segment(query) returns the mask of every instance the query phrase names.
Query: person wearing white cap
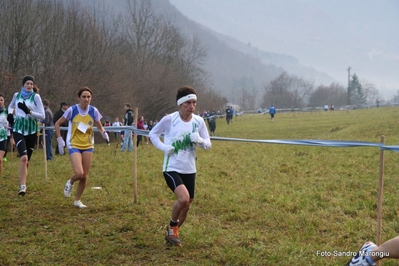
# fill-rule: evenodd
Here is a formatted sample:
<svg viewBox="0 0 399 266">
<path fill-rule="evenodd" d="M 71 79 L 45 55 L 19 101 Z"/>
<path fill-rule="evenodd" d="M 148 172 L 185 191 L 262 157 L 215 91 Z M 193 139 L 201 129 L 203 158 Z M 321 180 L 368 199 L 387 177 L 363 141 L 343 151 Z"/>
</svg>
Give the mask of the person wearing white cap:
<svg viewBox="0 0 399 266">
<path fill-rule="evenodd" d="M 150 139 L 154 146 L 164 152 L 163 174 L 167 184 L 174 193 L 177 198 L 172 208 L 171 218 L 167 228 L 165 240 L 175 246 L 180 246 L 179 229 L 184 222 L 194 198 L 195 189 L 196 167 L 196 146 L 207 150 L 211 148 L 211 143 L 208 131 L 205 123 L 202 117 L 194 114 L 197 101 L 197 96 L 195 90 L 191 87 L 185 86 L 178 89 L 176 99 L 179 110 L 163 117 L 154 127 L 149 134 Z M 162 134 L 164 135 L 164 143 L 159 139 Z"/>
</svg>

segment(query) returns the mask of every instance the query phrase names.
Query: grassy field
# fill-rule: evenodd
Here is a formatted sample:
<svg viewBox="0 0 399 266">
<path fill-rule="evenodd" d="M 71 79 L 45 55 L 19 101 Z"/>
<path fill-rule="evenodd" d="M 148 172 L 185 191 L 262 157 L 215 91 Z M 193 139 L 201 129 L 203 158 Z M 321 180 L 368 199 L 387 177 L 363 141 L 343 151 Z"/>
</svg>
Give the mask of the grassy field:
<svg viewBox="0 0 399 266">
<path fill-rule="evenodd" d="M 170 217 L 170 209 L 175 199 L 173 194 L 167 187 L 161 172 L 163 153 L 151 145 L 143 145 L 138 148 L 138 202 L 134 204 L 133 153 L 122 153 L 113 145 L 97 144 L 87 188 L 82 200 L 89 208 L 79 209 L 73 207 L 73 197 L 67 200 L 63 195 L 63 188 L 72 173 L 69 157 L 56 155 L 55 161 L 48 161 L 48 180 L 44 177 L 43 150 L 35 151 L 30 164 L 27 195 L 18 197 L 18 158 L 9 152 L 0 183 L 0 265 L 342 265 L 351 258 L 343 252 L 355 252 L 364 241 L 376 239 L 377 198 L 380 152 L 376 147 L 341 148 L 235 142 L 214 140 L 211 151 L 198 150 L 196 197 L 186 221 L 180 231 L 182 247 L 171 247 L 164 242 L 165 227 Z M 221 137 L 270 140 L 275 139 L 298 140 L 303 139 L 344 140 L 380 142 L 381 135 L 385 135 L 387 145 L 399 145 L 399 108 L 378 108 L 380 109 L 277 114 L 273 123 L 267 115 L 246 115 L 235 117 L 231 125 L 227 125 L 224 119 L 218 119 L 216 133 Z M 385 151 L 385 166 L 382 241 L 397 235 L 399 230 L 397 215 L 398 189 L 398 168 L 399 156 L 396 152 Z M 395 260 L 385 260 L 382 265 L 399 265 Z M 103 190 L 90 189 L 99 185 Z"/>
</svg>

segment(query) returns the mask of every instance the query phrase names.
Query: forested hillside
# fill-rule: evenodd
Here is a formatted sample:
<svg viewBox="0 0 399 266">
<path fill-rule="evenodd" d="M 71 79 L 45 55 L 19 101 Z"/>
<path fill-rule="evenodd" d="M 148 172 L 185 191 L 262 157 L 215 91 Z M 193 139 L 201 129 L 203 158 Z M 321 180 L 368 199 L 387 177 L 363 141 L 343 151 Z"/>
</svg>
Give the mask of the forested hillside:
<svg viewBox="0 0 399 266">
<path fill-rule="evenodd" d="M 163 0 L 152 0 L 154 10 L 160 14 L 171 19 L 181 32 L 189 39 L 196 38 L 204 49 L 206 55 L 201 63 L 201 67 L 205 72 L 207 86 L 214 92 L 223 96 L 230 102 L 238 104 L 247 109 L 255 109 L 264 103 L 261 100 L 263 96 L 267 95 L 267 88 L 272 81 L 280 76 L 284 71 L 290 75 L 295 75 L 299 79 L 303 79 L 307 82 L 316 85 L 322 85 L 329 86 L 334 80 L 325 73 L 321 73 L 310 67 L 303 66 L 296 58 L 292 56 L 265 51 L 260 50 L 249 43 L 245 44 L 231 37 L 220 34 L 193 21 L 188 17 L 183 14 L 167 1 Z M 117 1 L 105 0 L 106 4 L 123 13 L 126 9 L 126 1 Z M 290 107 L 293 101 L 288 101 L 285 104 Z M 301 106 L 306 105 L 307 101 L 302 101 Z M 210 108 L 217 108 L 214 105 Z"/>
<path fill-rule="evenodd" d="M 13 92 L 20 90 L 22 77 L 27 74 L 34 74 L 43 99 L 49 98 L 53 110 L 58 110 L 60 101 L 76 102 L 76 91 L 82 86 L 88 86 L 94 90 L 93 105 L 98 106 L 104 116 L 122 116 L 124 103 L 129 102 L 135 107 L 139 107 L 140 113 L 149 119 L 159 119 L 166 112 L 170 112 L 176 109 L 175 95 L 178 87 L 187 84 L 194 86 L 202 99 L 210 99 L 199 103 L 199 108 L 210 108 L 214 106 L 222 106 L 227 100 L 220 97 L 210 90 L 206 82 L 206 74 L 201 65 L 207 53 L 198 38 L 187 39 L 168 17 L 156 13 L 150 1 L 131 1 L 122 14 L 111 11 L 108 5 L 86 6 L 78 1 L 46 0 L 0 0 L 0 27 L 2 31 L 0 38 L 0 90 L 9 102 Z"/>
<path fill-rule="evenodd" d="M 0 92 L 5 94 L 6 102 L 10 101 L 13 93 L 20 90 L 22 77 L 27 74 L 35 75 L 43 99 L 49 99 L 53 110 L 58 110 L 60 101 L 75 102 L 77 90 L 82 86 L 88 86 L 94 90 L 93 105 L 98 106 L 103 115 L 112 117 L 123 115 L 123 106 L 127 101 L 148 119 L 159 119 L 166 113 L 176 110 L 175 96 L 177 88 L 183 85 L 190 85 L 196 88 L 200 97 L 197 106 L 197 111 L 223 109 L 227 102 L 239 104 L 245 109 L 256 109 L 262 105 L 268 105 L 271 100 L 283 106 L 306 106 L 314 89 L 314 80 L 303 80 L 302 76 L 287 72 L 280 65 L 289 65 L 301 69 L 295 58 L 261 51 L 232 39 L 218 34 L 192 21 L 179 12 L 168 1 L 162 0 L 100 1 L 90 0 L 0 0 L 0 27 L 2 31 L 0 38 Z M 274 85 L 291 84 L 276 95 Z M 315 103 L 323 102 L 323 98 L 313 98 Z M 341 93 L 345 93 L 341 87 Z"/>
</svg>

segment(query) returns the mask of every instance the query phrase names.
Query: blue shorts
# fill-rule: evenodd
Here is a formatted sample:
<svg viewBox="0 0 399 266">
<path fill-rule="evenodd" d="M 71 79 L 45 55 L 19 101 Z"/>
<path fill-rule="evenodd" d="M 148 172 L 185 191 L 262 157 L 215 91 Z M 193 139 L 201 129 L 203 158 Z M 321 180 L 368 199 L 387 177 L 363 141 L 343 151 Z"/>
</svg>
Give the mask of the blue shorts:
<svg viewBox="0 0 399 266">
<path fill-rule="evenodd" d="M 94 148 L 86 149 L 82 150 L 82 149 L 71 148 L 70 150 L 69 148 L 69 155 L 71 155 L 71 154 L 79 152 L 79 153 L 88 152 L 93 152 L 94 150 Z"/>
</svg>

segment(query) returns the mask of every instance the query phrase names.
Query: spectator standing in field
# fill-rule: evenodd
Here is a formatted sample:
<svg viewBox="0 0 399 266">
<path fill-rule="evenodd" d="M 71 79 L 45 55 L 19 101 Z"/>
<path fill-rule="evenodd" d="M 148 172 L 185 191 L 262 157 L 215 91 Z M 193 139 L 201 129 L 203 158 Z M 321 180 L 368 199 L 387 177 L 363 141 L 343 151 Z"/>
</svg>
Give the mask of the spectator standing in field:
<svg viewBox="0 0 399 266">
<path fill-rule="evenodd" d="M 121 130 L 120 134 L 121 142 L 121 148 L 123 146 L 124 136 L 124 130 Z M 123 127 L 124 123 L 125 125 L 125 120 L 126 119 L 122 118 L 122 123 L 121 121 Z"/>
<path fill-rule="evenodd" d="M 38 120 L 38 125 L 39 131 L 37 133 L 37 137 L 35 143 L 37 149 L 42 148 L 44 147 L 43 136 L 43 128 L 42 130 L 43 122 L 42 124 L 41 120 Z"/>
<path fill-rule="evenodd" d="M 154 125 L 153 121 L 151 119 L 148 124 L 147 130 L 150 131 L 153 129 Z M 151 141 L 148 135 L 147 140 L 147 144 Z"/>
<path fill-rule="evenodd" d="M 62 117 L 65 111 L 68 109 L 69 105 L 69 104 L 65 102 L 61 102 L 60 107 L 60 109 L 55 112 L 53 119 L 54 125 L 58 120 L 58 119 Z M 61 130 L 61 137 L 63 138 L 64 142 L 66 142 L 67 130 Z M 59 149 L 58 145 L 56 145 L 55 150 L 55 155 L 60 155 Z M 68 126 L 68 121 L 66 121 L 61 125 L 59 126 L 67 128 Z M 61 153 L 63 154 L 66 152 L 64 151 Z"/>
<path fill-rule="evenodd" d="M 226 120 L 227 124 L 229 124 L 232 118 L 232 110 L 230 106 L 228 106 L 228 107 L 225 112 L 226 112 Z"/>
<path fill-rule="evenodd" d="M 210 133 L 210 135 L 215 136 L 216 136 L 215 132 L 216 128 L 216 116 L 211 116 L 208 121 L 209 125 Z"/>
<path fill-rule="evenodd" d="M 3 158 L 5 158 L 5 156 L 7 149 L 8 137 L 7 133 L 8 129 L 8 123 L 7 119 L 8 113 L 7 109 L 5 106 L 5 98 L 3 94 L 0 94 L 0 176 L 2 175 L 3 165 Z"/>
<path fill-rule="evenodd" d="M 203 117 L 205 122 L 205 120 L 206 120 L 209 128 L 209 123 L 210 121 L 209 120 L 211 116 L 211 113 L 208 111 L 206 111 Z"/>
<path fill-rule="evenodd" d="M 103 124 L 103 127 L 110 127 L 111 125 L 111 123 L 108 116 L 107 118 L 106 116 L 105 121 Z M 107 141 L 107 145 L 110 145 L 110 143 L 111 142 Z M 107 133 L 108 134 L 109 134 L 108 130 Z"/>
<path fill-rule="evenodd" d="M 148 124 L 147 130 L 150 131 L 153 129 L 154 125 L 153 121 L 151 119 Z"/>
<path fill-rule="evenodd" d="M 399 259 L 399 236 L 397 236 L 385 242 L 379 246 L 370 241 L 365 243 L 360 249 L 356 255 L 348 262 L 347 266 L 374 266 L 376 262 L 385 258 L 390 259 Z"/>
<path fill-rule="evenodd" d="M 113 127 L 118 127 L 122 126 L 122 124 L 119 120 L 119 117 L 115 117 L 115 120 L 112 124 Z M 114 133 L 115 138 L 117 142 L 119 142 L 120 134 L 121 136 L 121 131 L 115 130 Z"/>
<path fill-rule="evenodd" d="M 145 121 L 143 116 L 140 116 L 138 120 L 137 121 L 137 129 L 144 130 L 145 130 L 144 121 Z M 137 135 L 137 148 L 139 145 L 141 141 L 142 143 L 142 140 L 143 136 L 141 135 Z"/>
<path fill-rule="evenodd" d="M 43 126 L 46 127 L 53 127 L 54 125 L 52 112 L 49 107 L 50 103 L 48 99 L 43 99 L 43 104 L 45 112 L 45 118 L 42 122 Z M 46 129 L 48 130 L 44 130 L 45 134 L 46 152 L 46 158 L 47 160 L 51 160 L 53 159 L 52 148 L 52 139 L 54 130 L 52 129 Z"/>
<path fill-rule="evenodd" d="M 45 118 L 45 112 L 43 106 L 42 100 L 39 94 L 39 90 L 35 85 L 35 80 L 33 76 L 25 76 L 22 81 L 22 86 L 21 91 L 14 94 L 11 102 L 8 108 L 8 114 L 7 119 L 12 127 L 13 137 L 20 157 L 19 172 L 20 186 L 19 195 L 22 196 L 26 195 L 27 186 L 26 186 L 29 162 L 35 146 L 37 134 L 39 130 L 38 123 L 38 119 L 41 120 Z"/>
<path fill-rule="evenodd" d="M 145 130 L 148 130 L 148 126 L 149 128 L 147 121 L 148 120 L 144 120 L 144 126 Z M 148 136 L 144 136 L 145 140 L 146 140 L 146 144 L 149 144 L 149 137 Z"/>
<path fill-rule="evenodd" d="M 196 167 L 196 147 L 198 146 L 206 150 L 211 149 L 211 142 L 206 125 L 202 117 L 194 114 L 197 101 L 197 96 L 195 90 L 187 85 L 178 89 L 176 99 L 179 110 L 164 117 L 159 122 L 150 132 L 149 136 L 154 146 L 164 152 L 163 174 L 167 184 L 177 198 L 172 208 L 171 217 L 165 237 L 166 241 L 177 246 L 181 245 L 179 234 L 179 229 L 184 222 L 194 198 L 195 189 Z M 162 134 L 164 135 L 164 143 L 159 139 Z"/>
<path fill-rule="evenodd" d="M 76 181 L 79 181 L 74 202 L 74 206 L 80 208 L 86 208 L 87 206 L 82 203 L 81 198 L 86 186 L 94 149 L 94 131 L 93 127 L 96 126 L 98 130 L 106 141 L 109 142 L 109 137 L 101 123 L 102 116 L 96 107 L 90 105 L 92 98 L 92 90 L 87 87 L 83 87 L 77 92 L 79 103 L 68 108 L 60 119 L 56 122 L 55 127 L 58 145 L 60 146 L 60 154 L 64 149 L 65 143 L 61 136 L 60 127 L 65 121 L 69 121 L 68 128 L 67 140 L 66 144 L 68 148 L 71 162 L 74 173 L 71 178 L 66 183 L 64 190 L 65 197 L 69 198 L 71 195 L 73 186 Z"/>
<path fill-rule="evenodd" d="M 125 129 L 124 132 L 123 144 L 121 150 L 123 153 L 127 148 L 129 152 L 130 152 L 134 151 L 133 150 L 132 130 L 128 129 Z M 133 126 L 134 122 L 134 113 L 129 103 L 126 103 L 124 106 L 125 113 L 124 120 L 125 121 L 124 126 Z"/>
<path fill-rule="evenodd" d="M 271 117 L 271 121 L 274 121 L 274 117 L 276 112 L 276 110 L 274 106 L 275 105 L 271 105 L 271 107 L 269 109 L 269 113 Z"/>
</svg>

